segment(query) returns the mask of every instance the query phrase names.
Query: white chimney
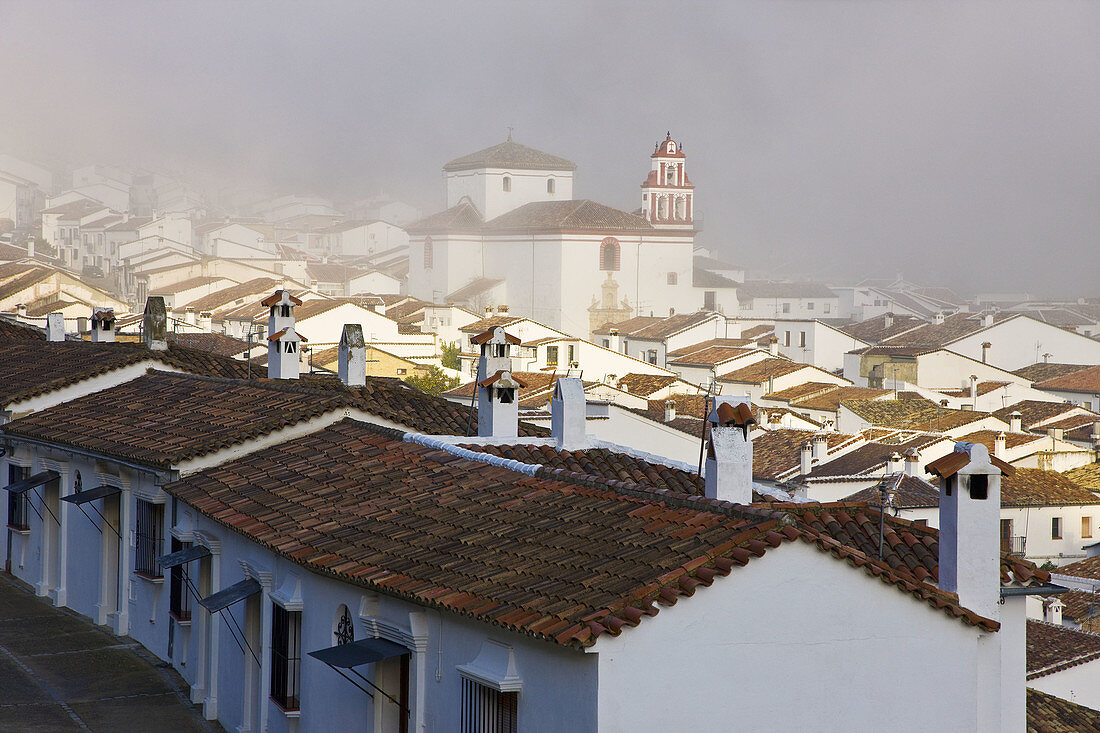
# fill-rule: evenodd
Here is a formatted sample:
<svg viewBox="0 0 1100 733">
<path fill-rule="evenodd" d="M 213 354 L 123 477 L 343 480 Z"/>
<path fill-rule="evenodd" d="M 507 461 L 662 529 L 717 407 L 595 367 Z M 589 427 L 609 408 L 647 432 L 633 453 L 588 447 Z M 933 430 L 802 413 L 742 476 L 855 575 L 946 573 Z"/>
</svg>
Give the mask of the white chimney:
<svg viewBox="0 0 1100 733">
<path fill-rule="evenodd" d="M 905 451 L 904 457 L 905 461 L 905 474 L 912 476 L 917 476 L 919 472 L 920 453 L 917 449 L 911 447 Z"/>
<path fill-rule="evenodd" d="M 937 312 L 934 316 L 934 323 L 937 325 L 942 325 L 945 320 L 945 316 L 943 312 Z"/>
<path fill-rule="evenodd" d="M 35 239 L 36 238 L 32 237 L 27 240 L 27 254 L 28 258 L 34 258 L 35 254 Z"/>
<path fill-rule="evenodd" d="M 22 303 L 16 304 L 16 314 L 18 319 L 26 319 L 28 310 L 26 305 Z"/>
<path fill-rule="evenodd" d="M 983 342 L 981 345 L 982 351 L 982 355 L 981 359 L 982 363 L 988 363 L 988 353 L 992 346 L 991 342 Z"/>
<path fill-rule="evenodd" d="M 338 370 L 340 381 L 349 386 L 365 386 L 366 370 L 366 346 L 361 324 L 344 324 L 339 347 L 339 355 Z"/>
<path fill-rule="evenodd" d="M 65 334 L 64 317 L 61 311 L 47 314 L 46 331 L 47 341 L 52 342 L 61 342 L 65 340 Z"/>
<path fill-rule="evenodd" d="M 621 351 L 620 347 L 621 343 L 618 329 L 613 327 L 609 329 L 609 349 L 617 353 Z"/>
<path fill-rule="evenodd" d="M 201 331 L 208 333 L 212 332 L 212 312 L 204 311 L 199 313 L 197 321 L 197 325 Z"/>
<path fill-rule="evenodd" d="M 482 437 L 516 437 L 518 433 L 518 419 L 519 389 L 526 385 L 511 373 L 510 347 L 519 344 L 519 339 L 506 333 L 502 327 L 495 326 L 471 339 L 474 344 L 480 346 L 481 353 L 478 364 L 477 380 L 478 398 L 478 434 Z"/>
<path fill-rule="evenodd" d="M 674 421 L 676 418 L 676 402 L 672 399 L 668 399 L 665 403 L 664 421 L 667 423 Z"/>
<path fill-rule="evenodd" d="M 1006 451 L 1007 437 L 1005 433 L 1001 432 L 995 437 L 994 456 L 1003 460 L 1005 457 Z"/>
<path fill-rule="evenodd" d="M 1095 421 L 1093 424 L 1092 431 L 1091 435 L 1094 440 L 1100 439 L 1100 421 Z"/>
<path fill-rule="evenodd" d="M 1049 612 L 1049 619 L 1050 623 L 1061 626 L 1063 622 L 1062 618 L 1065 605 L 1060 599 L 1055 598 L 1048 604 L 1047 608 Z"/>
<path fill-rule="evenodd" d="M 891 312 L 887 312 L 884 317 L 884 328 L 891 328 L 894 322 L 894 314 Z"/>
<path fill-rule="evenodd" d="M 902 455 L 895 451 L 889 458 L 887 469 L 888 473 L 892 474 L 904 472 L 904 463 Z"/>
<path fill-rule="evenodd" d="M 769 353 L 773 356 L 779 356 L 779 338 L 773 336 L 768 339 L 768 347 Z"/>
<path fill-rule="evenodd" d="M 939 588 L 957 594 L 961 605 L 991 619 L 999 620 L 1000 582 L 1000 500 L 1001 470 L 991 463 L 987 448 L 983 444 L 956 443 L 954 452 L 928 465 L 927 469 L 941 477 L 939 509 L 940 515 L 939 556 Z"/>
<path fill-rule="evenodd" d="M 812 438 L 812 453 L 813 459 L 819 462 L 823 462 L 826 456 L 828 440 L 826 435 L 822 433 L 816 433 Z"/>
<path fill-rule="evenodd" d="M 581 378 L 560 378 L 556 381 L 551 400 L 551 432 L 559 450 L 576 450 L 586 447 L 586 396 Z"/>
<path fill-rule="evenodd" d="M 977 406 L 976 402 L 977 398 L 977 391 L 978 377 L 975 375 L 970 375 L 969 382 L 969 388 L 971 404 L 972 408 L 976 410 Z"/>
<path fill-rule="evenodd" d="M 1022 414 L 1017 411 L 1013 411 L 1009 417 L 1009 422 L 1010 428 L 1009 432 L 1014 433 L 1018 433 L 1022 432 Z"/>
<path fill-rule="evenodd" d="M 809 474 L 812 469 L 812 444 L 808 441 L 802 445 L 800 452 L 800 473 L 804 476 Z"/>
<path fill-rule="evenodd" d="M 115 318 L 113 309 L 107 308 L 94 308 L 92 313 L 91 322 L 91 332 L 90 337 L 92 342 L 115 342 Z"/>
<path fill-rule="evenodd" d="M 186 306 L 184 312 L 184 323 L 190 326 L 197 326 L 197 319 L 195 309 L 191 306 Z"/>
<path fill-rule="evenodd" d="M 981 316 L 981 328 L 990 328 L 993 324 L 993 314 L 989 312 L 983 312 Z"/>
<path fill-rule="evenodd" d="M 261 303 L 269 308 L 268 339 L 268 378 L 277 379 L 298 379 L 300 372 L 300 342 L 309 341 L 295 332 L 294 307 L 302 303 L 284 289 L 279 289 Z"/>
<path fill-rule="evenodd" d="M 752 444 L 749 435 L 750 425 L 755 422 L 752 415 L 749 396 L 715 396 L 714 406 L 708 418 L 711 425 L 704 479 L 705 496 L 746 506 L 752 502 Z"/>
<path fill-rule="evenodd" d="M 167 350 L 167 314 L 163 297 L 159 296 L 151 296 L 147 298 L 144 312 L 142 330 L 144 343 L 148 349 L 155 351 L 162 351 Z"/>
</svg>

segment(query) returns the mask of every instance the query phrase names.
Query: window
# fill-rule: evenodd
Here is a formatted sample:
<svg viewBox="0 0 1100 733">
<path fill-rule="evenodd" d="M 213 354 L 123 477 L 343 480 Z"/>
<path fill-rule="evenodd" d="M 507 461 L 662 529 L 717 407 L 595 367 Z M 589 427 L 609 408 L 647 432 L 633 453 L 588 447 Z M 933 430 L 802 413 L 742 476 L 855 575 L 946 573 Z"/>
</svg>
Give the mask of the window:
<svg viewBox="0 0 1100 733">
<path fill-rule="evenodd" d="M 808 311 L 809 310 L 814 310 L 815 308 L 815 303 L 812 301 L 808 301 L 806 305 Z"/>
<path fill-rule="evenodd" d="M 407 369 L 405 368 L 397 368 L 395 372 L 399 375 L 406 375 L 407 373 Z"/>
<path fill-rule="evenodd" d="M 284 710 L 298 710 L 300 705 L 299 692 L 301 654 L 301 611 L 288 611 L 278 604 L 273 603 L 272 634 L 271 640 L 272 652 L 272 668 L 270 686 L 270 698 Z"/>
<path fill-rule="evenodd" d="M 281 305 L 281 317 L 290 317 L 291 313 L 291 307 L 288 305 Z"/>
<path fill-rule="evenodd" d="M 826 314 L 831 312 L 831 304 L 827 302 L 823 304 L 823 310 Z"/>
<path fill-rule="evenodd" d="M 657 350 L 648 350 L 646 353 L 646 361 L 651 364 L 656 365 L 657 363 L 657 358 L 658 354 Z"/>
<path fill-rule="evenodd" d="M 191 617 L 191 601 L 187 585 L 187 562 L 170 568 L 170 615 L 178 621 L 189 621 Z M 190 548 L 192 543 L 184 543 L 172 537 L 170 543 L 171 553 Z"/>
<path fill-rule="evenodd" d="M 511 178 L 508 176 L 504 176 L 502 182 L 502 188 L 504 192 L 511 192 Z"/>
<path fill-rule="evenodd" d="M 297 348 L 297 344 L 292 341 L 288 341 L 284 343 L 284 353 L 290 354 L 296 352 Z"/>
<path fill-rule="evenodd" d="M 799 342 L 799 346 L 805 348 L 807 340 L 806 339 L 806 331 L 800 331 Z"/>
<path fill-rule="evenodd" d="M 24 531 L 29 529 L 29 512 L 27 492 L 15 494 L 8 493 L 8 526 L 13 529 Z M 9 485 L 29 477 L 29 467 L 25 467 L 9 464 Z"/>
<path fill-rule="evenodd" d="M 548 194 L 555 194 L 555 179 L 551 178 L 547 180 L 547 185 L 546 189 Z"/>
<path fill-rule="evenodd" d="M 704 291 L 704 310 L 712 311 L 716 311 L 716 291 Z"/>
<path fill-rule="evenodd" d="M 424 269 L 432 269 L 434 261 L 434 247 L 432 238 L 430 236 L 426 236 L 424 242 Z"/>
<path fill-rule="evenodd" d="M 162 572 L 156 561 L 163 553 L 163 505 L 157 504 L 140 499 L 136 500 L 136 532 L 135 573 L 156 578 L 162 577 Z"/>
<path fill-rule="evenodd" d="M 985 474 L 975 474 L 970 477 L 969 486 L 970 498 L 977 500 L 986 500 L 988 497 L 988 476 Z"/>
<path fill-rule="evenodd" d="M 666 281 L 668 285 L 678 285 L 678 274 L 675 272 L 669 272 L 666 277 Z"/>
<path fill-rule="evenodd" d="M 784 334 L 784 347 L 791 347 L 791 331 L 787 330 Z"/>
<path fill-rule="evenodd" d="M 1051 535 L 1052 539 L 1062 539 L 1061 517 L 1053 517 L 1051 524 Z"/>
<path fill-rule="evenodd" d="M 556 366 L 558 363 L 558 346 L 548 346 L 546 349 L 546 364 L 549 366 Z"/>
<path fill-rule="evenodd" d="M 514 402 L 514 395 L 515 391 L 514 388 L 498 388 L 499 400 L 502 404 L 510 404 Z"/>
<path fill-rule="evenodd" d="M 569 365 L 572 366 L 576 360 L 576 346 L 571 343 L 568 347 L 568 357 Z"/>
<path fill-rule="evenodd" d="M 463 676 L 460 721 L 460 733 L 518 733 L 518 692 L 502 692 Z"/>
<path fill-rule="evenodd" d="M 607 237 L 602 241 L 600 251 L 600 269 L 603 271 L 618 271 L 620 268 L 620 246 L 618 240 L 613 237 Z"/>
<path fill-rule="evenodd" d="M 610 343 L 609 339 L 602 339 L 602 346 L 605 348 L 610 348 Z"/>
<path fill-rule="evenodd" d="M 1091 521 L 1091 517 L 1086 516 L 1081 518 L 1081 538 L 1086 539 L 1092 539 Z"/>
<path fill-rule="evenodd" d="M 788 302 L 782 304 L 782 312 L 785 313 L 790 313 L 791 306 L 792 305 Z"/>
</svg>

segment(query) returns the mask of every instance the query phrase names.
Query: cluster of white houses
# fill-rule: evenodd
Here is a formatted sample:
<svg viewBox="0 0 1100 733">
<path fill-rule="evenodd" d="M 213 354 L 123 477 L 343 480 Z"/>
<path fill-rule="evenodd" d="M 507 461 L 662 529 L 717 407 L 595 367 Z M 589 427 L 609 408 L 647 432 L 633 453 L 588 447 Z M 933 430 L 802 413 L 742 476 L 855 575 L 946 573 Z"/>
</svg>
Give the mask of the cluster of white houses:
<svg viewBox="0 0 1100 733">
<path fill-rule="evenodd" d="M 162 314 L 150 309 L 144 345 L 30 340 L 24 367 L 42 373 L 35 403 L 6 409 L 3 431 L 8 521 L 4 565 L 37 593 L 132 638 L 180 671 L 207 716 L 239 731 L 561 731 L 668 729 L 744 729 L 1024 731 L 1026 725 L 1025 598 L 1055 592 L 1049 574 L 999 546 L 1002 462 L 981 443 L 960 442 L 927 466 L 939 479 L 939 531 L 883 512 L 868 502 L 815 503 L 753 480 L 756 420 L 747 397 L 721 396 L 709 401 L 703 476 L 670 460 L 589 436 L 584 386 L 578 378 L 558 378 L 552 389 L 550 431 L 521 421 L 512 356 L 519 340 L 497 326 L 479 335 L 478 411 L 417 392 L 395 381 L 367 378 L 362 329 L 346 327 L 340 350 L 340 379 L 298 374 L 298 360 L 282 358 L 297 346 L 293 297 L 281 291 L 269 298 L 269 379 L 209 376 L 225 365 L 170 347 Z M 899 693 L 937 704 L 914 708 L 867 704 Z M 139 352 L 159 367 L 134 374 Z M 775 608 L 804 608 L 797 621 Z M 799 704 L 782 703 L 796 689 Z"/>
</svg>

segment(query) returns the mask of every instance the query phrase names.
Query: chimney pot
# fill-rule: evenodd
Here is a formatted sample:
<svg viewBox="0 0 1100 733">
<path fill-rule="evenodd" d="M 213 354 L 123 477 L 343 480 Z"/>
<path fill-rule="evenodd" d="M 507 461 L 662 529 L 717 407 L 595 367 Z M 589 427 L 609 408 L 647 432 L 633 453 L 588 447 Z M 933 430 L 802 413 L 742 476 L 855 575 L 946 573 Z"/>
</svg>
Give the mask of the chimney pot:
<svg viewBox="0 0 1100 733">
<path fill-rule="evenodd" d="M 934 323 L 937 325 L 942 325 L 945 321 L 945 316 L 943 312 L 937 312 L 934 316 Z"/>
<path fill-rule="evenodd" d="M 812 470 L 813 454 L 811 443 L 808 441 L 802 445 L 800 452 L 800 473 L 804 476 L 809 474 Z"/>
<path fill-rule="evenodd" d="M 1049 614 L 1050 623 L 1061 626 L 1063 622 L 1063 609 L 1065 608 L 1065 604 L 1057 598 L 1054 598 L 1048 605 L 1047 607 Z"/>
<path fill-rule="evenodd" d="M 92 342 L 115 342 L 115 319 L 113 309 L 105 308 L 96 308 L 92 310 L 91 323 L 91 330 L 90 337 Z"/>
<path fill-rule="evenodd" d="M 894 314 L 891 312 L 887 312 L 884 317 L 884 328 L 891 328 L 894 322 Z"/>
<path fill-rule="evenodd" d="M 887 472 L 893 474 L 902 472 L 904 468 L 904 464 L 902 455 L 895 451 L 889 458 Z"/>
<path fill-rule="evenodd" d="M 827 436 L 822 433 L 816 433 L 812 439 L 812 450 L 813 458 L 818 461 L 823 461 L 826 455 L 828 442 Z"/>
<path fill-rule="evenodd" d="M 907 475 L 914 476 L 918 474 L 919 468 L 920 456 L 919 451 L 915 448 L 910 448 L 905 451 L 904 461 L 905 459 L 905 467 L 904 471 Z"/>
<path fill-rule="evenodd" d="M 981 328 L 990 328 L 993 324 L 993 314 L 988 312 L 984 312 L 981 317 Z"/>
<path fill-rule="evenodd" d="M 28 309 L 26 305 L 22 303 L 16 304 L 16 313 L 18 318 L 26 318 Z"/>
<path fill-rule="evenodd" d="M 1022 432 L 1022 415 L 1019 411 L 1014 411 L 1009 415 L 1010 432 L 1014 433 L 1018 433 Z"/>
<path fill-rule="evenodd" d="M 671 422 L 676 419 L 676 404 L 674 400 L 668 399 L 665 403 L 665 415 L 664 419 L 666 423 Z"/>
<path fill-rule="evenodd" d="M 755 421 L 752 416 L 749 396 L 718 396 L 714 397 L 714 406 L 708 418 L 711 425 L 709 445 L 705 469 L 704 488 L 706 497 L 743 505 L 752 503 L 752 445 L 748 427 Z"/>
<path fill-rule="evenodd" d="M 773 336 L 768 339 L 768 347 L 769 353 L 773 356 L 779 356 L 779 338 Z"/>
<path fill-rule="evenodd" d="M 551 432 L 559 450 L 578 450 L 586 445 L 586 396 L 581 378 L 558 378 L 555 384 L 551 401 Z"/>
</svg>

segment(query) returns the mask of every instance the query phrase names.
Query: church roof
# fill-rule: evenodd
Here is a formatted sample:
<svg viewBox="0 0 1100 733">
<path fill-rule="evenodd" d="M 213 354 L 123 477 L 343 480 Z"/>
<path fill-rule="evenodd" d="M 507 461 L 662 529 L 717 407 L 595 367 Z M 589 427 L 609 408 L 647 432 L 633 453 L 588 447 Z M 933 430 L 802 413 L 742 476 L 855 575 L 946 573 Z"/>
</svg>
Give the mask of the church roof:
<svg viewBox="0 0 1100 733">
<path fill-rule="evenodd" d="M 576 163 L 514 142 L 509 138 L 506 142 L 452 160 L 443 166 L 443 171 L 455 171 L 484 168 L 495 168 L 572 171 L 576 169 Z"/>
<path fill-rule="evenodd" d="M 476 206 L 464 197 L 458 204 L 448 209 L 431 215 L 412 224 L 407 227 L 407 231 L 437 230 L 441 229 L 450 230 L 477 230 L 481 228 L 483 221 L 482 217 Z"/>
<path fill-rule="evenodd" d="M 565 229 L 578 230 L 651 230 L 652 226 L 644 218 L 585 199 L 578 200 L 532 202 L 494 218 L 485 224 L 485 230 L 504 230 L 520 228 Z"/>
</svg>

